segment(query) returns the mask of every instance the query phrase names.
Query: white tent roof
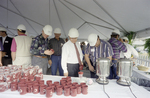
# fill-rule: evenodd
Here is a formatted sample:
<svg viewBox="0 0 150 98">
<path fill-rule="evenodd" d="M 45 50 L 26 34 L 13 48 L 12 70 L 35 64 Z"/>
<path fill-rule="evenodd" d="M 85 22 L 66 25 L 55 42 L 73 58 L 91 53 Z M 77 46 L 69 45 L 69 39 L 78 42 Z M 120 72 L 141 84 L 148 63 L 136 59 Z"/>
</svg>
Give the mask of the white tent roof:
<svg viewBox="0 0 150 98">
<path fill-rule="evenodd" d="M 111 35 L 112 30 L 117 28 L 125 34 L 126 32 L 133 31 L 138 32 L 137 35 L 138 38 L 148 36 L 150 36 L 149 30 L 150 26 L 150 0 L 0 0 L 0 26 L 8 27 L 8 34 L 11 36 L 17 35 L 16 29 L 19 24 L 23 24 L 25 25 L 30 36 L 36 36 L 41 33 L 43 26 L 48 24 L 52 25 L 53 28 L 61 27 L 62 33 L 61 37 L 66 38 L 68 34 L 69 29 L 73 27 L 78 29 L 80 34 L 79 39 L 82 40 L 88 39 L 87 38 L 90 33 L 94 33 L 99 34 L 101 39 L 106 39 L 110 38 L 110 33 Z"/>
</svg>

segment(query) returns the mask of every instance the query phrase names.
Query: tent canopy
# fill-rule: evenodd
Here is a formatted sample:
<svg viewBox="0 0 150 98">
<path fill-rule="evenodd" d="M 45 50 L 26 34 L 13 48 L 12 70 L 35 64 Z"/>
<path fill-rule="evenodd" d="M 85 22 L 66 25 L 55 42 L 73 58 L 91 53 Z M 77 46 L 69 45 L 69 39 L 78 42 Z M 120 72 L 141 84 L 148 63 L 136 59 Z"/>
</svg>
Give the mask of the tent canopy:
<svg viewBox="0 0 150 98">
<path fill-rule="evenodd" d="M 0 26 L 8 27 L 8 28 L 7 32 L 9 36 L 13 36 L 17 35 L 17 33 L 16 29 L 19 24 L 24 24 L 26 27 L 29 34 L 29 36 L 36 36 L 40 34 L 44 25 L 50 24 L 53 28 L 53 29 L 57 28 L 61 28 L 62 32 L 61 38 L 67 38 L 69 29 L 73 27 L 78 29 L 80 34 L 79 38 L 78 39 L 82 40 L 86 40 L 89 34 L 91 33 L 95 33 L 99 35 L 101 39 L 109 39 L 111 33 L 114 29 L 118 29 L 123 33 L 120 35 L 124 35 L 130 31 L 138 32 L 137 33 L 136 37 L 138 38 L 150 36 L 150 4 L 150 0 L 96 0 L 0 0 Z M 54 37 L 54 34 L 53 36 L 50 37 Z"/>
</svg>

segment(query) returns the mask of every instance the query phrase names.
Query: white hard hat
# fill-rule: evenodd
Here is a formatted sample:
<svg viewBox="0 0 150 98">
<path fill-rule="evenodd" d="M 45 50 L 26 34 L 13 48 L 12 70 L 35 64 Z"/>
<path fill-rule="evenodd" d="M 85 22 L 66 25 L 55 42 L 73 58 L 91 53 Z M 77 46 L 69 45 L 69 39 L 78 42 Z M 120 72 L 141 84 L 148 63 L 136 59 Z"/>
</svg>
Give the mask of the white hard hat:
<svg viewBox="0 0 150 98">
<path fill-rule="evenodd" d="M 95 34 L 93 34 L 93 33 L 89 35 L 88 38 L 88 39 L 90 46 L 95 46 L 95 45 L 97 41 L 97 36 L 99 35 Z"/>
<path fill-rule="evenodd" d="M 22 24 L 18 25 L 17 29 L 26 31 L 26 27 Z"/>
<path fill-rule="evenodd" d="M 77 29 L 75 28 L 71 28 L 69 31 L 68 36 L 71 36 L 69 37 L 74 38 L 79 37 L 79 33 Z"/>
<path fill-rule="evenodd" d="M 47 35 L 51 36 L 52 34 L 52 30 L 53 30 L 52 26 L 48 25 L 45 25 L 43 28 L 44 33 Z"/>
<path fill-rule="evenodd" d="M 128 41 L 128 38 L 126 37 L 122 37 L 122 39 L 124 39 Z"/>
<path fill-rule="evenodd" d="M 0 27 L 0 31 L 5 31 L 6 33 L 6 29 L 4 27 Z"/>
<path fill-rule="evenodd" d="M 61 33 L 61 29 L 59 28 L 55 28 L 54 33 L 62 34 Z"/>
<path fill-rule="evenodd" d="M 112 35 L 120 35 L 120 31 L 117 29 L 115 29 L 112 33 Z"/>
</svg>

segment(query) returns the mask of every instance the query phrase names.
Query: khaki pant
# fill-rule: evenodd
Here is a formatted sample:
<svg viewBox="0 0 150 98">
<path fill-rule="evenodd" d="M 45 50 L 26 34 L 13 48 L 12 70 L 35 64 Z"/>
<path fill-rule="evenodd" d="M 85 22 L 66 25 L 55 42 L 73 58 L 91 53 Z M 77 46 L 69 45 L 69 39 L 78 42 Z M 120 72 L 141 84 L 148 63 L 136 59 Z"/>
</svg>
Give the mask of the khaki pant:
<svg viewBox="0 0 150 98">
<path fill-rule="evenodd" d="M 23 68 L 30 66 L 31 66 L 31 57 L 16 57 L 15 61 L 13 61 L 13 65 L 22 65 Z"/>
</svg>

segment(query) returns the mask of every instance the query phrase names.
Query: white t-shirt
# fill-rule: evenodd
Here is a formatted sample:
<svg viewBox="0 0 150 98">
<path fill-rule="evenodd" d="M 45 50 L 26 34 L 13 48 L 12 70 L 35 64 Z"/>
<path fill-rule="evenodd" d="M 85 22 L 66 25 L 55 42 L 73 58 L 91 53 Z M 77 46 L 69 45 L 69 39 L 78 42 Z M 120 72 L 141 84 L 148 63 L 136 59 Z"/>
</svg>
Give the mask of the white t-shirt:
<svg viewBox="0 0 150 98">
<path fill-rule="evenodd" d="M 138 52 L 134 49 L 134 47 L 127 43 L 123 43 L 125 44 L 127 48 L 127 52 L 125 53 L 124 54 L 121 50 L 120 54 L 120 58 L 124 58 L 125 55 L 126 58 L 130 58 L 131 57 L 131 53 L 132 54 L 134 58 L 138 58 L 139 54 L 138 56 Z"/>
</svg>

